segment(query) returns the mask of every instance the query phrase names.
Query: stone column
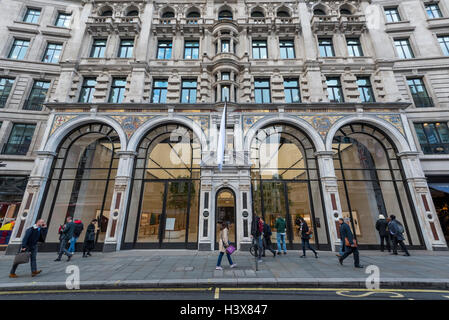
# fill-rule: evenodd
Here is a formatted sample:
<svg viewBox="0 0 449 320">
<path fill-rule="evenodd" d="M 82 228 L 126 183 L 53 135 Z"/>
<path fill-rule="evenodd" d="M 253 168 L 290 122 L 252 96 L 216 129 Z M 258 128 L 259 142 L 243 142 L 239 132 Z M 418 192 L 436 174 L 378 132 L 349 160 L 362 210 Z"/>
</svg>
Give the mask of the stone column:
<svg viewBox="0 0 449 320">
<path fill-rule="evenodd" d="M 426 180 L 419 158 L 420 153 L 416 152 L 405 152 L 397 154 L 401 160 L 405 173 L 412 200 L 413 203 L 409 204 L 414 206 L 419 224 L 418 229 L 420 229 L 427 250 L 442 251 L 442 250 L 447 251 L 448 249 L 439 221 Z"/>
<path fill-rule="evenodd" d="M 52 152 L 38 151 L 36 160 L 27 185 L 12 234 L 10 240 L 7 250 L 7 254 L 15 254 L 19 249 L 26 229 L 33 225 L 36 221 L 40 205 L 46 195 L 44 193 L 49 174 L 53 161 L 57 154 Z"/>
<path fill-rule="evenodd" d="M 124 231 L 124 223 L 129 199 L 129 195 L 131 191 L 131 183 L 134 163 L 137 153 L 126 151 L 119 151 L 119 162 L 117 175 L 115 179 L 114 192 L 112 199 L 110 210 L 110 219 L 109 219 L 103 251 L 105 252 L 116 251 L 120 250 L 122 235 Z"/>
<path fill-rule="evenodd" d="M 321 151 L 314 153 L 317 159 L 321 177 L 323 192 L 323 202 L 325 206 L 326 216 L 332 251 L 337 251 L 340 245 L 339 228 L 338 220 L 342 215 L 342 210 L 339 196 L 337 180 L 335 173 L 333 162 L 333 151 Z"/>
</svg>

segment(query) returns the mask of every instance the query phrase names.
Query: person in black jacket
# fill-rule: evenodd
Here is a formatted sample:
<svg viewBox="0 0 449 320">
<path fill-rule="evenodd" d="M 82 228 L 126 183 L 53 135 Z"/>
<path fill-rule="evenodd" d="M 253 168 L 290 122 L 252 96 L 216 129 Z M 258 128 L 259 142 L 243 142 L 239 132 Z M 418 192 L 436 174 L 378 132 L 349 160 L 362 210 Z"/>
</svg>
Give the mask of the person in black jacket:
<svg viewBox="0 0 449 320">
<path fill-rule="evenodd" d="M 376 225 L 376 229 L 378 230 L 380 238 L 380 242 L 381 252 L 384 252 L 384 242 L 385 240 L 388 252 L 391 252 L 390 238 L 388 228 L 388 222 L 382 214 L 380 215 L 379 216 L 379 220 L 377 220 Z"/>
<path fill-rule="evenodd" d="M 357 268 L 364 268 L 362 267 L 364 266 L 360 265 L 359 257 L 359 253 L 357 247 L 357 245 L 349 225 L 344 222 L 343 218 L 339 218 L 340 228 L 340 236 L 345 242 L 345 251 L 342 257 L 339 257 L 339 262 L 342 266 L 343 264 L 343 260 L 347 258 L 350 254 L 353 254 L 354 258 L 354 266 Z"/>
<path fill-rule="evenodd" d="M 66 261 L 70 261 L 70 259 L 74 255 L 67 250 L 67 245 L 69 241 L 73 236 L 75 228 L 75 225 L 72 220 L 72 216 L 71 218 L 70 216 L 66 218 L 66 223 L 63 228 L 61 232 L 60 241 L 60 246 L 57 259 L 53 260 L 56 261 L 61 261 L 61 258 L 64 253 L 68 256 L 68 260 Z"/>
<path fill-rule="evenodd" d="M 275 258 L 276 255 L 276 251 L 272 249 L 271 234 L 272 236 L 271 228 L 270 226 L 261 219 L 261 220 L 263 223 L 263 258 L 265 255 L 265 250 L 268 249 L 272 253 Z"/>
<path fill-rule="evenodd" d="M 261 257 L 262 257 L 263 247 L 263 241 L 262 237 L 263 231 L 263 224 L 260 217 L 258 216 L 254 216 L 251 227 L 251 235 L 253 239 L 253 240 L 257 245 L 258 256 L 259 262 L 262 262 Z"/>
<path fill-rule="evenodd" d="M 301 258 L 305 258 L 306 256 L 306 246 L 315 254 L 315 258 L 318 258 L 318 254 L 310 244 L 310 236 L 311 232 L 305 220 L 301 217 L 299 217 L 300 221 L 300 232 L 302 241 L 302 245 L 303 255 L 302 254 Z"/>
<path fill-rule="evenodd" d="M 44 220 L 40 219 L 31 227 L 27 229 L 24 237 L 22 241 L 21 250 L 22 252 L 27 251 L 31 253 L 30 258 L 31 269 L 31 273 L 32 277 L 36 276 L 42 272 L 42 270 L 37 270 L 37 260 L 36 262 L 38 247 L 38 242 L 44 242 L 47 232 L 47 228 L 46 224 Z M 17 264 L 13 264 L 9 277 L 12 278 L 17 278 L 17 275 L 15 273 L 18 266 Z"/>
<path fill-rule="evenodd" d="M 95 219 L 91 221 L 91 222 L 88 226 L 86 231 L 83 248 L 83 257 L 91 256 L 90 252 L 93 250 L 95 243 L 94 245 L 95 239 L 95 224 L 97 223 L 97 219 Z"/>
</svg>

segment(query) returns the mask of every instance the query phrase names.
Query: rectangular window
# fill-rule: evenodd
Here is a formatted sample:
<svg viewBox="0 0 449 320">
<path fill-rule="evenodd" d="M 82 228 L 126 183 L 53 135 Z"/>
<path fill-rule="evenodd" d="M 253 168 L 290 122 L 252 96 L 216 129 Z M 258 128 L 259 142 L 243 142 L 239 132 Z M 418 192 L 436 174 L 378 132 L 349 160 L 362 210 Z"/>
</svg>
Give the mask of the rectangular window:
<svg viewBox="0 0 449 320">
<path fill-rule="evenodd" d="M 229 53 L 230 51 L 230 40 L 221 40 L 221 53 Z"/>
<path fill-rule="evenodd" d="M 198 59 L 199 57 L 199 42 L 197 41 L 187 41 L 185 42 L 184 55 L 184 59 Z"/>
<path fill-rule="evenodd" d="M 414 123 L 416 133 L 422 150 L 424 154 L 449 154 L 449 131 L 448 127 L 446 123 Z"/>
<path fill-rule="evenodd" d="M 354 57 L 359 57 L 363 56 L 363 51 L 361 46 L 360 39 L 356 38 L 348 38 L 347 40 L 347 44 L 349 56 Z"/>
<path fill-rule="evenodd" d="M 6 103 L 12 88 L 14 81 L 13 79 L 5 78 L 0 78 L 0 108 L 1 108 L 5 107 Z"/>
<path fill-rule="evenodd" d="M 12 47 L 8 56 L 8 58 L 12 59 L 23 60 L 26 54 L 30 41 L 28 40 L 14 39 L 14 41 Z"/>
<path fill-rule="evenodd" d="M 269 79 L 256 79 L 254 80 L 255 94 L 255 102 L 258 103 L 271 103 L 270 84 L 270 83 Z"/>
<path fill-rule="evenodd" d="M 26 100 L 24 107 L 25 110 L 31 110 L 38 111 L 42 110 L 43 104 L 45 100 L 48 90 L 50 86 L 50 82 L 48 81 L 35 81 L 29 96 L 28 100 Z"/>
<path fill-rule="evenodd" d="M 95 93 L 96 79 L 94 78 L 84 78 L 79 98 L 79 102 L 84 103 L 88 103 L 92 102 L 94 91 Z"/>
<path fill-rule="evenodd" d="M 253 59 L 267 59 L 267 41 L 263 40 L 254 40 L 252 43 L 252 47 Z"/>
<path fill-rule="evenodd" d="M 228 72 L 222 72 L 221 75 L 221 80 L 226 80 L 224 81 L 229 80 L 230 80 L 230 73 Z"/>
<path fill-rule="evenodd" d="M 28 8 L 25 14 L 23 22 L 32 23 L 37 24 L 38 23 L 41 11 L 40 9 L 36 9 Z"/>
<path fill-rule="evenodd" d="M 197 81 L 195 80 L 184 80 L 182 81 L 181 90 L 181 103 L 196 103 L 197 87 Z"/>
<path fill-rule="evenodd" d="M 281 40 L 280 43 L 280 53 L 281 59 L 293 59 L 295 58 L 294 41 L 292 40 Z"/>
<path fill-rule="evenodd" d="M 333 43 L 331 38 L 320 38 L 319 40 L 318 38 L 319 47 L 320 57 L 334 57 L 335 55 L 334 49 L 333 47 Z"/>
<path fill-rule="evenodd" d="M 3 154 L 14 155 L 26 155 L 32 140 L 36 125 L 32 124 L 21 124 L 16 123 L 13 126 L 11 133 L 7 142 L 4 146 L 2 152 Z"/>
<path fill-rule="evenodd" d="M 118 56 L 120 58 L 132 58 L 133 55 L 134 41 L 133 39 L 122 39 L 120 42 L 120 44 Z"/>
<path fill-rule="evenodd" d="M 396 8 L 384 8 L 386 17 L 388 23 L 396 22 L 400 22 L 401 20 L 397 6 Z"/>
<path fill-rule="evenodd" d="M 223 102 L 227 101 L 228 103 L 230 100 L 230 85 L 221 85 L 221 101 Z"/>
<path fill-rule="evenodd" d="M 63 13 L 58 13 L 58 16 L 55 23 L 55 26 L 60 27 L 69 28 L 70 24 L 71 16 L 71 14 Z"/>
<path fill-rule="evenodd" d="M 412 79 L 407 79 L 407 82 L 411 92 L 414 103 L 416 107 L 433 107 L 433 102 L 426 89 L 423 80 L 420 78 L 410 78 Z"/>
<path fill-rule="evenodd" d="M 375 102 L 374 94 L 372 88 L 369 77 L 358 77 L 357 80 L 358 89 L 360 94 L 360 98 L 362 102 Z"/>
<path fill-rule="evenodd" d="M 414 58 L 414 55 L 408 39 L 395 39 L 394 41 L 396 50 L 399 57 L 399 58 L 404 59 L 410 59 Z"/>
<path fill-rule="evenodd" d="M 440 45 L 444 55 L 447 56 L 449 56 L 449 36 L 439 36 L 438 39 Z"/>
<path fill-rule="evenodd" d="M 157 59 L 171 59 L 172 51 L 172 41 L 160 41 L 158 42 Z"/>
<path fill-rule="evenodd" d="M 58 63 L 59 61 L 62 49 L 62 44 L 50 43 L 48 43 L 47 46 L 45 53 L 43 57 L 42 61 L 48 63 Z"/>
<path fill-rule="evenodd" d="M 288 103 L 300 103 L 301 101 L 300 96 L 299 81 L 296 79 L 284 79 L 284 86 L 285 102 Z"/>
<path fill-rule="evenodd" d="M 90 57 L 93 58 L 102 58 L 105 56 L 105 52 L 107 40 L 105 39 L 94 39 L 91 50 Z"/>
<path fill-rule="evenodd" d="M 329 77 L 326 79 L 328 96 L 330 102 L 340 103 L 344 102 L 344 98 L 340 80 L 340 78 L 336 77 Z"/>
<path fill-rule="evenodd" d="M 429 19 L 442 18 L 442 14 L 438 4 L 437 3 L 433 3 L 431 4 L 426 4 L 425 6 L 427 14 Z"/>
<path fill-rule="evenodd" d="M 122 78 L 113 78 L 112 82 L 110 95 L 109 100 L 110 103 L 120 103 L 123 101 L 124 97 L 126 83 L 126 79 Z"/>
<path fill-rule="evenodd" d="M 152 103 L 166 103 L 167 93 L 168 81 L 159 79 L 160 80 L 155 79 L 153 84 L 152 97 Z"/>
</svg>

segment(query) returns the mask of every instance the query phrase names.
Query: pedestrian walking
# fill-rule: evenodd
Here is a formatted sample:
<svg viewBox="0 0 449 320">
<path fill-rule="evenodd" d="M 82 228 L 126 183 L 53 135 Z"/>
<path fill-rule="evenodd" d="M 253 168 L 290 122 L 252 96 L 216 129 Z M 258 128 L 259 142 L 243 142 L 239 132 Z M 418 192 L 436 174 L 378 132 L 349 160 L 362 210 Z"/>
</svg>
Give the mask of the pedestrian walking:
<svg viewBox="0 0 449 320">
<path fill-rule="evenodd" d="M 357 248 L 357 244 L 349 225 L 344 222 L 343 218 L 339 218 L 340 228 L 340 236 L 345 242 L 345 251 L 343 255 L 344 256 L 339 257 L 339 262 L 342 266 L 343 265 L 343 261 L 351 254 L 353 254 L 354 260 L 354 266 L 357 268 L 364 268 L 362 267 L 364 266 L 360 265 L 359 257 L 359 253 Z"/>
<path fill-rule="evenodd" d="M 300 232 L 302 241 L 302 245 L 303 255 L 302 254 L 301 258 L 305 258 L 306 256 L 306 247 L 311 250 L 314 254 L 316 259 L 317 257 L 318 259 L 318 255 L 314 248 L 310 245 L 310 240 L 312 233 L 312 232 L 309 228 L 305 220 L 301 217 L 300 218 Z"/>
<path fill-rule="evenodd" d="M 74 220 L 74 222 L 75 226 L 73 235 L 71 239 L 70 240 L 70 246 L 68 250 L 69 252 L 73 254 L 75 251 L 75 245 L 84 228 L 83 224 L 81 220 Z"/>
<path fill-rule="evenodd" d="M 26 230 L 25 235 L 22 241 L 20 252 L 29 252 L 30 254 L 31 276 L 33 277 L 41 273 L 43 270 L 37 270 L 37 262 L 38 242 L 44 242 L 46 237 L 47 232 L 47 228 L 46 224 L 44 220 L 40 219 L 31 227 Z M 12 278 L 17 278 L 16 271 L 18 264 L 13 264 L 9 277 Z"/>
<path fill-rule="evenodd" d="M 261 220 L 263 224 L 263 252 L 262 256 L 265 257 L 265 250 L 268 249 L 273 255 L 274 258 L 276 255 L 276 251 L 272 249 L 271 235 L 272 235 L 271 227 L 262 219 Z"/>
<path fill-rule="evenodd" d="M 73 236 L 75 225 L 72 220 L 72 216 L 71 218 L 70 216 L 66 218 L 66 223 L 63 227 L 61 231 L 60 240 L 60 245 L 57 259 L 53 260 L 56 261 L 61 261 L 61 258 L 63 254 L 65 254 L 69 257 L 67 261 L 71 261 L 70 260 L 73 255 L 73 254 L 69 252 L 66 248 L 69 241 Z"/>
<path fill-rule="evenodd" d="M 237 265 L 232 262 L 231 256 L 226 250 L 226 249 L 230 244 L 229 245 L 228 231 L 229 233 L 228 226 L 228 225 L 225 221 L 221 224 L 221 228 L 219 238 L 219 251 L 220 251 L 216 267 L 216 270 L 222 270 L 221 263 L 224 254 L 226 253 L 231 268 L 235 268 Z"/>
<path fill-rule="evenodd" d="M 410 255 L 404 243 L 405 238 L 404 238 L 403 234 L 404 232 L 404 228 L 402 224 L 397 220 L 395 215 L 390 215 L 389 220 L 390 220 L 388 224 L 388 229 L 391 235 L 393 244 L 393 254 L 397 256 L 397 245 L 399 244 L 402 249 L 405 253 L 404 256 L 410 256 Z"/>
<path fill-rule="evenodd" d="M 93 219 L 89 225 L 88 225 L 85 236 L 83 247 L 83 258 L 89 256 L 91 256 L 90 252 L 94 249 L 95 243 L 95 228 L 96 230 L 95 224 L 97 223 L 97 219 Z"/>
<path fill-rule="evenodd" d="M 282 254 L 281 253 L 281 248 L 283 251 L 284 255 L 287 254 L 285 238 L 286 234 L 286 222 L 284 218 L 279 215 L 278 216 L 275 223 L 276 232 L 277 248 L 278 255 Z"/>
<path fill-rule="evenodd" d="M 388 222 L 385 217 L 381 213 L 376 223 L 376 230 L 378 231 L 380 238 L 380 244 L 381 252 L 384 252 L 385 247 L 384 242 L 386 242 L 386 245 L 388 252 L 391 252 L 390 238 L 388 228 Z"/>
<path fill-rule="evenodd" d="M 255 217 L 252 222 L 251 229 L 251 234 L 253 238 L 256 242 L 258 246 L 258 262 L 262 262 L 261 256 L 262 258 L 263 244 L 263 222 L 262 224 L 261 219 L 259 216 L 255 216 Z"/>
</svg>

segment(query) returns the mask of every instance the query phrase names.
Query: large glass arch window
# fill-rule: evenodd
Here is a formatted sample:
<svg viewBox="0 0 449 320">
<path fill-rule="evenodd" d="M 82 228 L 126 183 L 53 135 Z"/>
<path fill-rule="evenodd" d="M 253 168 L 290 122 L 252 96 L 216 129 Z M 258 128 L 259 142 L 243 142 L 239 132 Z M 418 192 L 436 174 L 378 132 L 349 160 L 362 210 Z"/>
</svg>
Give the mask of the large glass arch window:
<svg viewBox="0 0 449 320">
<path fill-rule="evenodd" d="M 322 249 L 329 249 L 329 243 L 325 215 L 323 208 L 321 192 L 321 184 L 315 154 L 315 149 L 310 139 L 300 130 L 295 127 L 285 124 L 274 124 L 258 130 L 251 144 L 252 182 L 253 210 L 255 215 L 263 216 L 266 222 L 270 224 L 273 233 L 273 237 L 277 237 L 277 231 L 275 227 L 275 223 L 278 216 L 285 218 L 287 226 L 286 235 L 287 246 L 291 248 L 298 248 L 302 241 L 295 223 L 298 217 L 303 217 L 314 232 L 314 236 L 310 239 L 311 243 L 315 243 Z"/>
<path fill-rule="evenodd" d="M 353 123 L 340 128 L 333 140 L 334 164 L 338 185 L 343 217 L 348 217 L 351 221 L 351 227 L 360 245 L 366 248 L 376 248 L 381 243 L 375 225 L 380 215 L 387 217 L 393 214 L 404 225 L 406 239 L 409 245 L 419 246 L 423 245 L 421 233 L 417 228 L 418 224 L 414 207 L 410 205 L 410 195 L 400 160 L 397 156 L 397 150 L 389 138 L 379 130 L 367 124 Z"/>
<path fill-rule="evenodd" d="M 151 130 L 142 140 L 137 150 L 138 154 L 135 163 L 133 178 L 133 184 L 125 238 L 125 248 L 184 248 L 197 249 L 198 233 L 198 204 L 200 189 L 200 175 L 201 143 L 191 129 L 177 124 L 166 124 Z"/>
<path fill-rule="evenodd" d="M 49 228 L 46 243 L 59 243 L 58 229 L 65 221 L 66 217 L 71 216 L 75 220 L 81 220 L 85 227 L 80 237 L 83 239 L 88 224 L 94 219 L 98 219 L 97 230 L 97 241 L 100 245 L 99 250 L 104 241 L 110 215 L 109 208 L 112 199 L 115 179 L 119 160 L 117 152 L 121 149 L 119 138 L 115 130 L 108 125 L 97 123 L 93 123 L 79 127 L 66 136 L 58 148 L 46 190 L 45 200 L 39 216 L 47 221 Z"/>
</svg>

